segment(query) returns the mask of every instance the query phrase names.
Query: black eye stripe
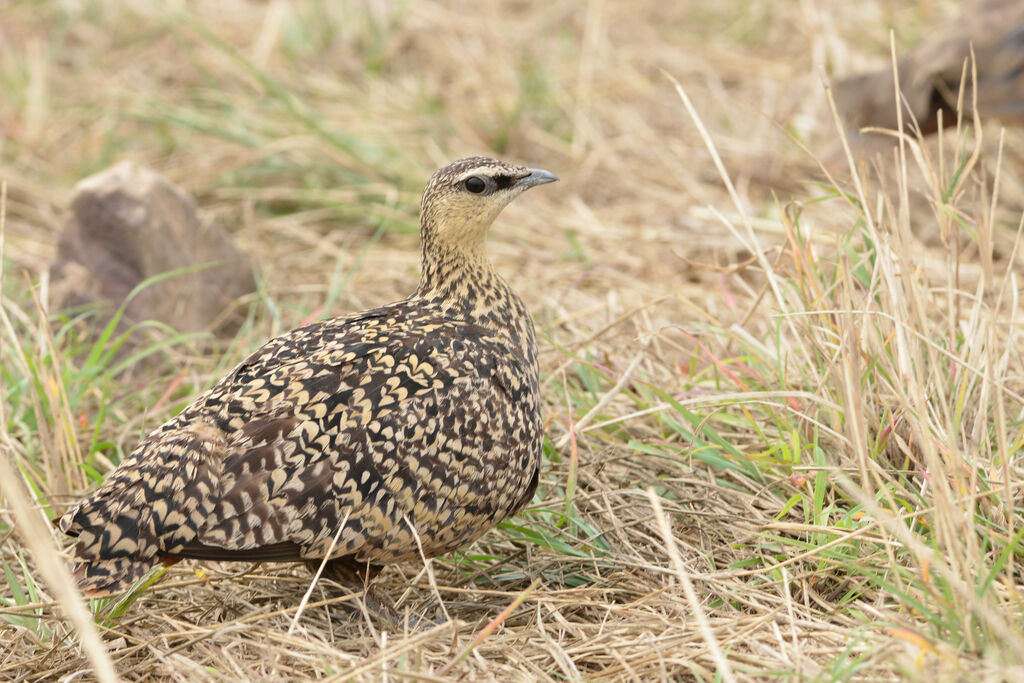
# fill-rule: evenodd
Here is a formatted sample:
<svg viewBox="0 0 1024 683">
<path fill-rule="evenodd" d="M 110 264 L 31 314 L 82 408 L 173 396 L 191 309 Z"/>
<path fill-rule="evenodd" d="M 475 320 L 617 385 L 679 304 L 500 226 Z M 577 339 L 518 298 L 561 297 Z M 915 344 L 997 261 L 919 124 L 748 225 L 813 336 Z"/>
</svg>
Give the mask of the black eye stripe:
<svg viewBox="0 0 1024 683">
<path fill-rule="evenodd" d="M 480 194 L 507 189 L 515 184 L 519 178 L 513 175 L 502 174 L 491 176 L 471 176 L 461 181 L 462 186 L 469 192 L 475 194 Z"/>
</svg>

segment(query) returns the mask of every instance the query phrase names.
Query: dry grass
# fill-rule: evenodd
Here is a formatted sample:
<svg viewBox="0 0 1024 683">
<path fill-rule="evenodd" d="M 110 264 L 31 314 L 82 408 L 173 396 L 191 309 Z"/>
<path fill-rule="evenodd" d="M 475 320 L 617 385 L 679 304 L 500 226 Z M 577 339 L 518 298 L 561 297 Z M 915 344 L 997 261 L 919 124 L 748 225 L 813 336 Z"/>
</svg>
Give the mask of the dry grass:
<svg viewBox="0 0 1024 683">
<path fill-rule="evenodd" d="M 955 3 L 726 2 L 247 2 L 201 3 L 8 2 L 0 12 L 0 176 L 7 184 L 0 319 L 0 450 L 22 475 L 3 478 L 0 678 L 29 681 L 102 677 L 106 657 L 122 679 L 230 680 L 337 679 L 465 680 L 840 679 L 1013 679 L 1024 644 L 1020 590 L 1024 363 L 1018 273 L 1024 261 L 1018 227 L 1024 200 L 1020 134 L 965 123 L 941 142 L 912 140 L 879 166 L 823 184 L 812 157 L 837 142 L 819 67 L 841 74 L 887 58 L 890 25 L 911 42 Z M 362 612 L 354 598 L 321 581 L 298 616 L 311 576 L 297 567 L 181 564 L 124 603 L 90 602 L 95 626 L 83 626 L 65 575 L 45 561 L 67 541 L 38 524 L 99 479 L 143 435 L 266 337 L 312 315 L 358 309 L 405 295 L 417 280 L 415 200 L 431 168 L 466 153 L 490 153 L 554 170 L 564 182 L 510 206 L 496 225 L 491 254 L 534 311 L 542 337 L 549 440 L 540 491 L 532 507 L 456 556 L 387 569 L 379 583 L 403 610 L 449 621 L 394 632 Z M 147 328 L 136 332 L 153 355 L 145 368 L 125 373 L 113 339 L 89 337 L 80 323 L 43 310 L 46 269 L 74 181 L 123 158 L 151 165 L 196 195 L 206 216 L 223 224 L 260 262 L 263 285 L 239 338 L 224 344 Z"/>
</svg>

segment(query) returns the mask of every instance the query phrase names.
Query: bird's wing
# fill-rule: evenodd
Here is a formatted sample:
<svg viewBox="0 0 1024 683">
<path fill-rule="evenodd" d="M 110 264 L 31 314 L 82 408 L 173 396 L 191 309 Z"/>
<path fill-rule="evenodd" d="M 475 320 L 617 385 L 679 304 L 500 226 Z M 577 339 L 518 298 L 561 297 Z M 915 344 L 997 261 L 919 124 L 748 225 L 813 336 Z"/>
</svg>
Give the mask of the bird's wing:
<svg viewBox="0 0 1024 683">
<path fill-rule="evenodd" d="M 506 347 L 496 348 L 485 343 L 486 329 L 446 323 L 416 325 L 417 333 L 375 333 L 370 320 L 340 331 L 329 326 L 306 331 L 296 345 L 270 342 L 175 418 L 149 436 L 93 496 L 59 520 L 62 530 L 78 537 L 76 570 L 83 587 L 99 593 L 122 589 L 119 577 L 143 573 L 161 557 L 285 560 L 322 556 L 343 522 L 344 528 L 333 555 L 360 553 L 382 558 L 398 521 L 425 512 L 416 506 L 445 479 L 427 475 L 440 452 L 461 452 L 448 442 L 468 429 L 467 451 L 479 455 L 487 444 L 487 429 L 476 423 L 480 410 L 512 412 L 492 401 L 510 401 L 509 392 L 521 392 L 518 370 L 498 370 L 498 359 L 509 355 Z M 467 487 L 491 472 L 466 473 Z"/>
<path fill-rule="evenodd" d="M 94 494 L 56 520 L 58 528 L 77 539 L 75 572 L 81 588 L 95 595 L 119 592 L 146 573 L 160 557 L 193 541 L 225 493 L 225 461 L 240 450 L 252 452 L 249 458 L 255 465 L 269 443 L 286 439 L 286 434 L 307 397 L 277 391 L 273 385 L 261 391 L 259 378 L 282 381 L 307 375 L 308 358 L 318 355 L 335 364 L 339 373 L 345 373 L 346 363 L 357 365 L 360 354 L 370 350 L 359 344 L 366 330 L 380 317 L 380 309 L 355 316 L 311 324 L 270 340 L 202 396 L 143 440 Z M 274 554 L 273 559 L 290 559 L 295 552 L 284 545 L 275 549 L 263 548 L 261 552 Z"/>
<path fill-rule="evenodd" d="M 287 395 L 301 397 L 287 416 L 249 421 L 240 431 L 225 461 L 222 494 L 193 542 L 177 550 L 176 555 L 238 560 L 270 547 L 281 553 L 289 542 L 296 559 L 351 555 L 382 562 L 414 556 L 418 551 L 410 524 L 429 555 L 458 545 L 494 516 L 504 517 L 520 500 L 495 508 L 490 495 L 524 474 L 503 459 L 519 442 L 504 420 L 521 423 L 525 445 L 539 427 L 530 421 L 524 368 L 506 366 L 497 360 L 510 357 L 506 346 L 482 341 L 486 330 L 461 325 L 459 330 L 441 325 L 431 334 L 394 338 L 384 347 L 372 345 L 364 357 L 371 366 L 388 368 L 386 372 L 369 373 L 363 363 L 351 361 L 346 366 L 318 366 L 312 374 L 289 372 Z"/>
</svg>

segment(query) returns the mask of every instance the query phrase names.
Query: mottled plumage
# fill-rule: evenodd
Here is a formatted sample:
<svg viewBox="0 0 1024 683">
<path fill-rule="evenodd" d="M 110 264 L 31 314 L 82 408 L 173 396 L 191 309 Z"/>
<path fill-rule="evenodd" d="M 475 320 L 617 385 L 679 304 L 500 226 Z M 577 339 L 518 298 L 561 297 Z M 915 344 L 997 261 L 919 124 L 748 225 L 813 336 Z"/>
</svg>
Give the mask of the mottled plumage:
<svg viewBox="0 0 1024 683">
<path fill-rule="evenodd" d="M 58 528 L 77 538 L 75 575 L 82 589 L 97 596 L 125 590 L 158 562 L 180 559 L 309 561 L 325 557 L 337 535 L 331 558 L 339 564 L 383 564 L 442 554 L 470 542 L 528 502 L 536 488 L 542 436 L 535 337 L 532 321 L 519 297 L 492 268 L 485 254 L 486 230 L 503 207 L 526 188 L 555 180 L 552 174 L 483 158 L 457 161 L 433 174 L 421 202 L 423 269 L 420 286 L 410 298 L 375 309 L 308 325 L 271 340 L 171 420 L 152 432 L 121 464 L 94 495 L 63 515 Z"/>
</svg>

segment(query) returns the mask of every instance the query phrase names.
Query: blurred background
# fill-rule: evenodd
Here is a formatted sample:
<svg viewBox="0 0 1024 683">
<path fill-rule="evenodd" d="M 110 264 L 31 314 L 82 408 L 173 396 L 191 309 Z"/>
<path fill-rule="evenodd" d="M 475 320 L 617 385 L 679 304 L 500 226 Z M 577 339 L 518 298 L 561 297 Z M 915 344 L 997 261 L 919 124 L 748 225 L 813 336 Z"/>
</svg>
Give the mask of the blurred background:
<svg viewBox="0 0 1024 683">
<path fill-rule="evenodd" d="M 708 207 L 735 212 L 696 128 L 683 108 L 671 79 L 683 85 L 715 142 L 745 210 L 754 217 L 774 210 L 776 201 L 814 195 L 812 183 L 823 179 L 815 159 L 834 160 L 837 131 L 825 94 L 825 81 L 888 66 L 890 26 L 902 51 L 961 9 L 957 2 L 738 2 L 427 2 L 65 2 L 6 2 L 0 36 L 0 173 L 8 182 L 7 255 L 13 268 L 39 274 L 48 268 L 76 181 L 126 159 L 150 167 L 195 196 L 205 221 L 220 224 L 256 262 L 271 297 L 302 310 L 323 304 L 327 276 L 338 270 L 347 276 L 338 312 L 405 294 L 416 280 L 417 195 L 431 170 L 459 156 L 485 154 L 551 169 L 564 179 L 558 187 L 511 207 L 495 231 L 494 256 L 520 283 L 534 310 L 579 311 L 593 295 L 612 291 L 620 299 L 604 312 L 613 318 L 658 290 L 688 289 L 706 306 L 708 272 L 693 262 L 732 263 L 745 255 Z M 849 219 L 835 206 L 817 219 L 825 230 Z M 1004 171 L 1004 188 L 1021 188 L 1012 168 Z"/>
<path fill-rule="evenodd" d="M 555 606 L 565 586 L 619 586 L 563 600 L 578 607 L 551 644 L 535 631 L 511 665 L 508 638 L 462 669 L 499 680 L 524 669 L 536 676 L 707 675 L 716 662 L 694 635 L 694 666 L 647 658 L 685 645 L 666 641 L 630 652 L 633 623 L 657 633 L 685 618 L 677 603 L 643 603 L 611 618 L 588 600 L 626 603 L 661 594 L 666 574 L 636 568 L 667 565 L 653 520 L 625 490 L 653 486 L 687 513 L 676 529 L 708 573 L 798 555 L 829 538 L 796 528 L 751 551 L 752 524 L 784 519 L 856 527 L 865 512 L 843 496 L 842 516 L 824 512 L 834 492 L 800 498 L 814 466 L 863 473 L 847 435 L 868 424 L 874 463 L 905 463 L 926 432 L 894 419 L 888 389 L 864 398 L 865 423 L 849 426 L 836 359 L 868 353 L 838 325 L 828 298 L 844 279 L 830 270 L 812 287 L 803 278 L 824 260 L 875 263 L 876 233 L 851 247 L 851 231 L 891 221 L 899 253 L 913 254 L 913 279 L 976 291 L 1021 271 L 1016 229 L 1024 202 L 1023 134 L 1012 127 L 1021 76 L 1019 2 L 930 0 L 586 0 L 153 1 L 5 0 L 0 6 L 0 180 L 6 184 L 2 287 L 8 326 L 4 354 L 17 345 L 32 362 L 3 361 L 8 441 L 43 507 L 60 506 L 97 481 L 150 430 L 266 338 L 311 319 L 365 308 L 406 296 L 418 282 L 418 196 L 432 170 L 462 156 L 484 155 L 551 170 L 562 182 L 530 193 L 507 208 L 492 230 L 491 258 L 532 310 L 540 331 L 550 444 L 538 505 L 574 512 L 573 523 L 537 512 L 521 527 L 504 527 L 482 554 L 497 562 L 540 527 L 567 534 L 566 547 L 540 544 Z M 57 252 L 78 182 L 126 160 L 152 169 L 193 197 L 202 229 L 219 228 L 237 245 L 250 286 L 229 304 L 239 322 L 226 334 L 212 322 L 186 336 L 172 314 L 164 327 L 135 330 L 145 353 L 111 349 L 112 333 L 88 328 L 89 315 L 56 315 L 54 265 L 84 246 Z M 723 584 L 711 588 L 716 634 L 739 634 L 754 665 L 795 672 L 846 671 L 842 652 L 852 628 L 918 610 L 909 594 L 891 611 L 841 612 L 820 608 L 892 593 L 882 579 L 866 588 L 820 564 L 798 602 L 819 651 L 756 622 L 791 595 L 785 582 Z M 894 146 L 864 144 L 858 127 L 897 125 L 871 112 L 893 113 L 891 49 L 896 48 L 910 111 L 923 121 L 940 108 L 951 124 L 968 38 L 987 35 L 997 42 L 978 57 L 980 78 L 1000 83 L 1001 119 L 971 120 L 969 103 L 961 126 L 907 147 L 904 171 L 894 166 Z M 695 468 L 682 428 L 658 420 L 665 402 L 757 390 L 794 393 L 766 417 L 724 402 L 692 420 L 716 426 L 727 456 Z M 822 330 L 820 374 L 772 347 L 792 310 L 767 295 L 769 263 L 795 278 L 785 290 L 819 306 L 796 347 Z M 857 653 L 882 673 L 934 671 L 913 663 L 921 652 L 957 652 L 932 663 L 984 660 L 982 644 L 924 645 L 898 634 L 858 642 Z M 488 619 L 509 603 L 501 590 L 523 590 L 529 571 L 500 561 L 506 580 L 475 604 Z M 976 449 L 994 420 L 988 412 L 963 436 L 965 393 L 947 422 L 955 448 Z M 825 435 L 804 448 L 790 443 L 808 424 L 788 413 L 814 409 Z M 187 233 L 151 235 L 150 248 L 172 254 L 196 250 Z M 624 648 L 620 658 L 585 649 L 597 622 Z M 17 623 L 21 663 L 35 658 L 38 623 Z M 919 337 L 970 342 L 958 317 Z M 10 585 L 31 583 L 31 568 L 8 543 L 4 560 L 26 574 Z M 217 655 L 191 647 L 189 661 L 233 671 Z M 381 641 L 347 633 L 352 651 L 369 657 Z M 451 572 L 483 576 L 487 562 L 466 557 Z M 78 655 L 65 647 L 50 674 L 71 672 Z M 309 647 L 339 670 L 359 661 Z M 875 181 L 863 196 L 850 172 L 856 167 Z M 1013 380 L 1020 344 L 1016 342 L 1002 369 Z M 855 286 L 878 287 L 879 279 L 854 271 Z M 199 604 L 175 628 L 206 620 Z M 242 613 L 260 599 L 224 597 Z M 418 656 L 445 662 L 447 649 L 439 645 Z M 586 564 L 597 547 L 609 555 L 607 565 Z M 256 636 L 238 635 L 250 655 L 261 646 Z M 144 675 L 143 649 L 124 658 Z M 948 633 L 954 618 L 934 620 L 932 633 Z M 638 379 L 628 399 L 618 393 L 626 376 Z M 746 475 L 735 474 L 740 453 L 753 459 Z M 876 352 L 886 355 L 891 331 L 882 330 Z M 259 598 L 294 604 L 288 590 Z M 884 563 L 891 538 L 870 551 Z M 732 186 L 725 183 L 707 141 L 711 141 Z M 201 288 L 168 310 L 206 296 Z M 296 672 L 324 671 L 296 659 Z M 201 671 L 177 661 L 179 677 Z M 768 494 L 769 480 L 794 489 Z M 701 125 L 686 110 L 680 91 L 690 100 Z M 570 429 L 585 416 L 588 436 Z M 900 385 L 903 365 L 885 377 Z M 968 600 L 954 614 L 975 614 Z M 840 119 L 828 102 L 832 85 Z"/>
</svg>

